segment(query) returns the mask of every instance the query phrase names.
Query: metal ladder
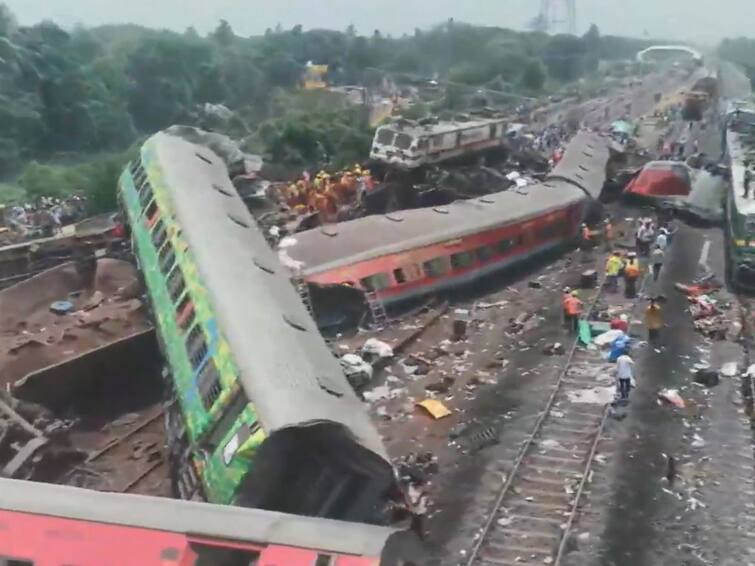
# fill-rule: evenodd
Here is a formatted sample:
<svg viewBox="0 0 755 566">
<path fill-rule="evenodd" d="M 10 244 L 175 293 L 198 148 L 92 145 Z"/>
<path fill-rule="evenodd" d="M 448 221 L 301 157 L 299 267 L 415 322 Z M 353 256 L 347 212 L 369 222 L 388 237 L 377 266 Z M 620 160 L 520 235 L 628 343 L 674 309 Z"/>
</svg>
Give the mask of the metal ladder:
<svg viewBox="0 0 755 566">
<path fill-rule="evenodd" d="M 367 302 L 373 322 L 377 329 L 382 329 L 387 325 L 388 321 L 387 313 L 384 305 L 378 296 L 377 292 L 373 290 L 367 290 L 363 293 Z"/>
</svg>

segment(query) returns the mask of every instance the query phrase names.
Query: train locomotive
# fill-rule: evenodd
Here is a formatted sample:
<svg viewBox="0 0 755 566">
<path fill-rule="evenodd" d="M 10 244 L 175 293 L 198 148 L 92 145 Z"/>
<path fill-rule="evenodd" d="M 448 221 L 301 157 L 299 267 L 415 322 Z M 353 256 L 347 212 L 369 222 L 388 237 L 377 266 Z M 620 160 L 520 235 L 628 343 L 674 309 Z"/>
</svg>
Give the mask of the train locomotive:
<svg viewBox="0 0 755 566">
<path fill-rule="evenodd" d="M 504 148 L 508 120 L 502 116 L 496 115 L 490 112 L 480 114 L 458 116 L 454 121 L 440 121 L 429 119 L 418 122 L 402 119 L 380 127 L 376 131 L 372 145 L 370 157 L 372 161 L 405 170 L 410 170 L 488 151 Z"/>
</svg>

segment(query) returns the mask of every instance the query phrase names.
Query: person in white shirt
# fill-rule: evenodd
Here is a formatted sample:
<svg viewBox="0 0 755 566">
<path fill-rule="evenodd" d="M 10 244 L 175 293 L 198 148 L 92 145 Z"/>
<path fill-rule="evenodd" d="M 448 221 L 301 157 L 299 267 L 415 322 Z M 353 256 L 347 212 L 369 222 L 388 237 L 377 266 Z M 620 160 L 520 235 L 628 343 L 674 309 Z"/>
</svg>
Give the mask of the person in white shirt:
<svg viewBox="0 0 755 566">
<path fill-rule="evenodd" d="M 617 394 L 620 401 L 627 401 L 628 399 L 634 377 L 634 361 L 627 353 L 620 355 L 616 362 Z"/>
<path fill-rule="evenodd" d="M 665 251 L 668 245 L 668 236 L 666 228 L 661 228 L 656 238 L 655 242 L 655 246 L 660 248 L 661 250 Z"/>
<path fill-rule="evenodd" d="M 664 249 L 660 246 L 656 244 L 656 245 L 651 253 L 650 262 L 652 267 L 653 279 L 655 281 L 657 281 L 659 277 L 664 261 L 665 255 Z"/>
</svg>

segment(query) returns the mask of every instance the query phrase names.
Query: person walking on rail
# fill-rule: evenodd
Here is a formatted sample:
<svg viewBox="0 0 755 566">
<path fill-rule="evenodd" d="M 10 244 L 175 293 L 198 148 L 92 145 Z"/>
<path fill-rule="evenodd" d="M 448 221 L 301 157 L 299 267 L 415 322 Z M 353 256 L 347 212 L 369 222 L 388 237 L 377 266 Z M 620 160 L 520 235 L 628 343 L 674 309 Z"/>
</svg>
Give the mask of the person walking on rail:
<svg viewBox="0 0 755 566">
<path fill-rule="evenodd" d="M 594 248 L 593 234 L 589 227 L 585 222 L 581 226 L 580 243 L 580 247 L 582 251 L 583 256 L 583 260 L 587 260 L 590 257 L 593 246 Z"/>
<path fill-rule="evenodd" d="M 578 331 L 579 320 L 582 314 L 583 308 L 583 304 L 579 297 L 579 293 L 575 289 L 565 301 L 564 308 L 567 328 L 571 334 L 576 334 Z"/>
<path fill-rule="evenodd" d="M 616 252 L 612 252 L 606 262 L 605 272 L 606 276 L 606 290 L 610 292 L 618 292 L 618 281 L 623 265 L 620 255 Z"/>
<path fill-rule="evenodd" d="M 668 246 L 669 242 L 669 232 L 667 228 L 661 227 L 658 231 L 655 242 L 655 246 L 660 247 L 664 252 Z"/>
<path fill-rule="evenodd" d="M 660 273 L 664 262 L 665 256 L 665 252 L 660 246 L 656 245 L 651 253 L 650 262 L 652 267 L 653 279 L 655 281 L 659 280 Z"/>
<path fill-rule="evenodd" d="M 605 250 L 609 252 L 613 250 L 614 228 L 610 218 L 606 218 L 603 224 L 603 233 Z"/>
<path fill-rule="evenodd" d="M 634 378 L 634 361 L 628 353 L 623 353 L 616 361 L 616 374 L 617 396 L 619 402 L 625 403 L 629 401 L 629 396 Z"/>
<path fill-rule="evenodd" d="M 651 245 L 655 238 L 655 237 L 651 219 L 643 219 L 640 226 L 637 231 L 637 252 L 641 257 L 645 257 L 649 254 Z"/>
<path fill-rule="evenodd" d="M 624 265 L 625 293 L 625 298 L 635 298 L 637 295 L 637 283 L 640 277 L 641 273 L 640 265 L 635 253 L 630 252 Z"/>
<path fill-rule="evenodd" d="M 662 309 L 656 298 L 651 298 L 650 303 L 645 312 L 645 322 L 648 332 L 648 340 L 650 344 L 657 345 L 659 341 L 661 331 L 664 325 Z"/>
</svg>

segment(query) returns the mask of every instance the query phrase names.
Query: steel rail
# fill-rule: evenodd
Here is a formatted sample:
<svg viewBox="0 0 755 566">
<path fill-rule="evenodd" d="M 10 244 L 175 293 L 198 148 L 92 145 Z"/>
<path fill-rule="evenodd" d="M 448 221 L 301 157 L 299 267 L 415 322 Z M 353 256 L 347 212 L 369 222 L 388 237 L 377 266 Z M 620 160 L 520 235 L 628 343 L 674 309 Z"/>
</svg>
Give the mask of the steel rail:
<svg viewBox="0 0 755 566">
<path fill-rule="evenodd" d="M 497 497 L 475 545 L 470 554 L 465 566 L 473 566 L 488 536 L 495 521 L 496 514 L 500 509 L 504 499 L 511 488 L 525 458 L 542 428 L 543 423 L 550 414 L 567 373 L 571 366 L 580 341 L 578 335 L 571 347 L 564 366 L 556 382 L 543 410 L 537 420 L 528 438 L 524 441 L 511 470 Z M 593 300 L 584 318 L 588 318 L 595 308 L 605 289 L 605 279 L 603 279 L 596 296 Z M 607 413 L 607 409 L 604 409 L 604 413 L 596 439 L 600 437 Z M 597 445 L 595 441 L 591 453 L 591 460 L 587 463 L 590 467 Z M 579 493 L 581 495 L 584 482 L 583 476 L 583 482 L 580 486 Z"/>
</svg>

